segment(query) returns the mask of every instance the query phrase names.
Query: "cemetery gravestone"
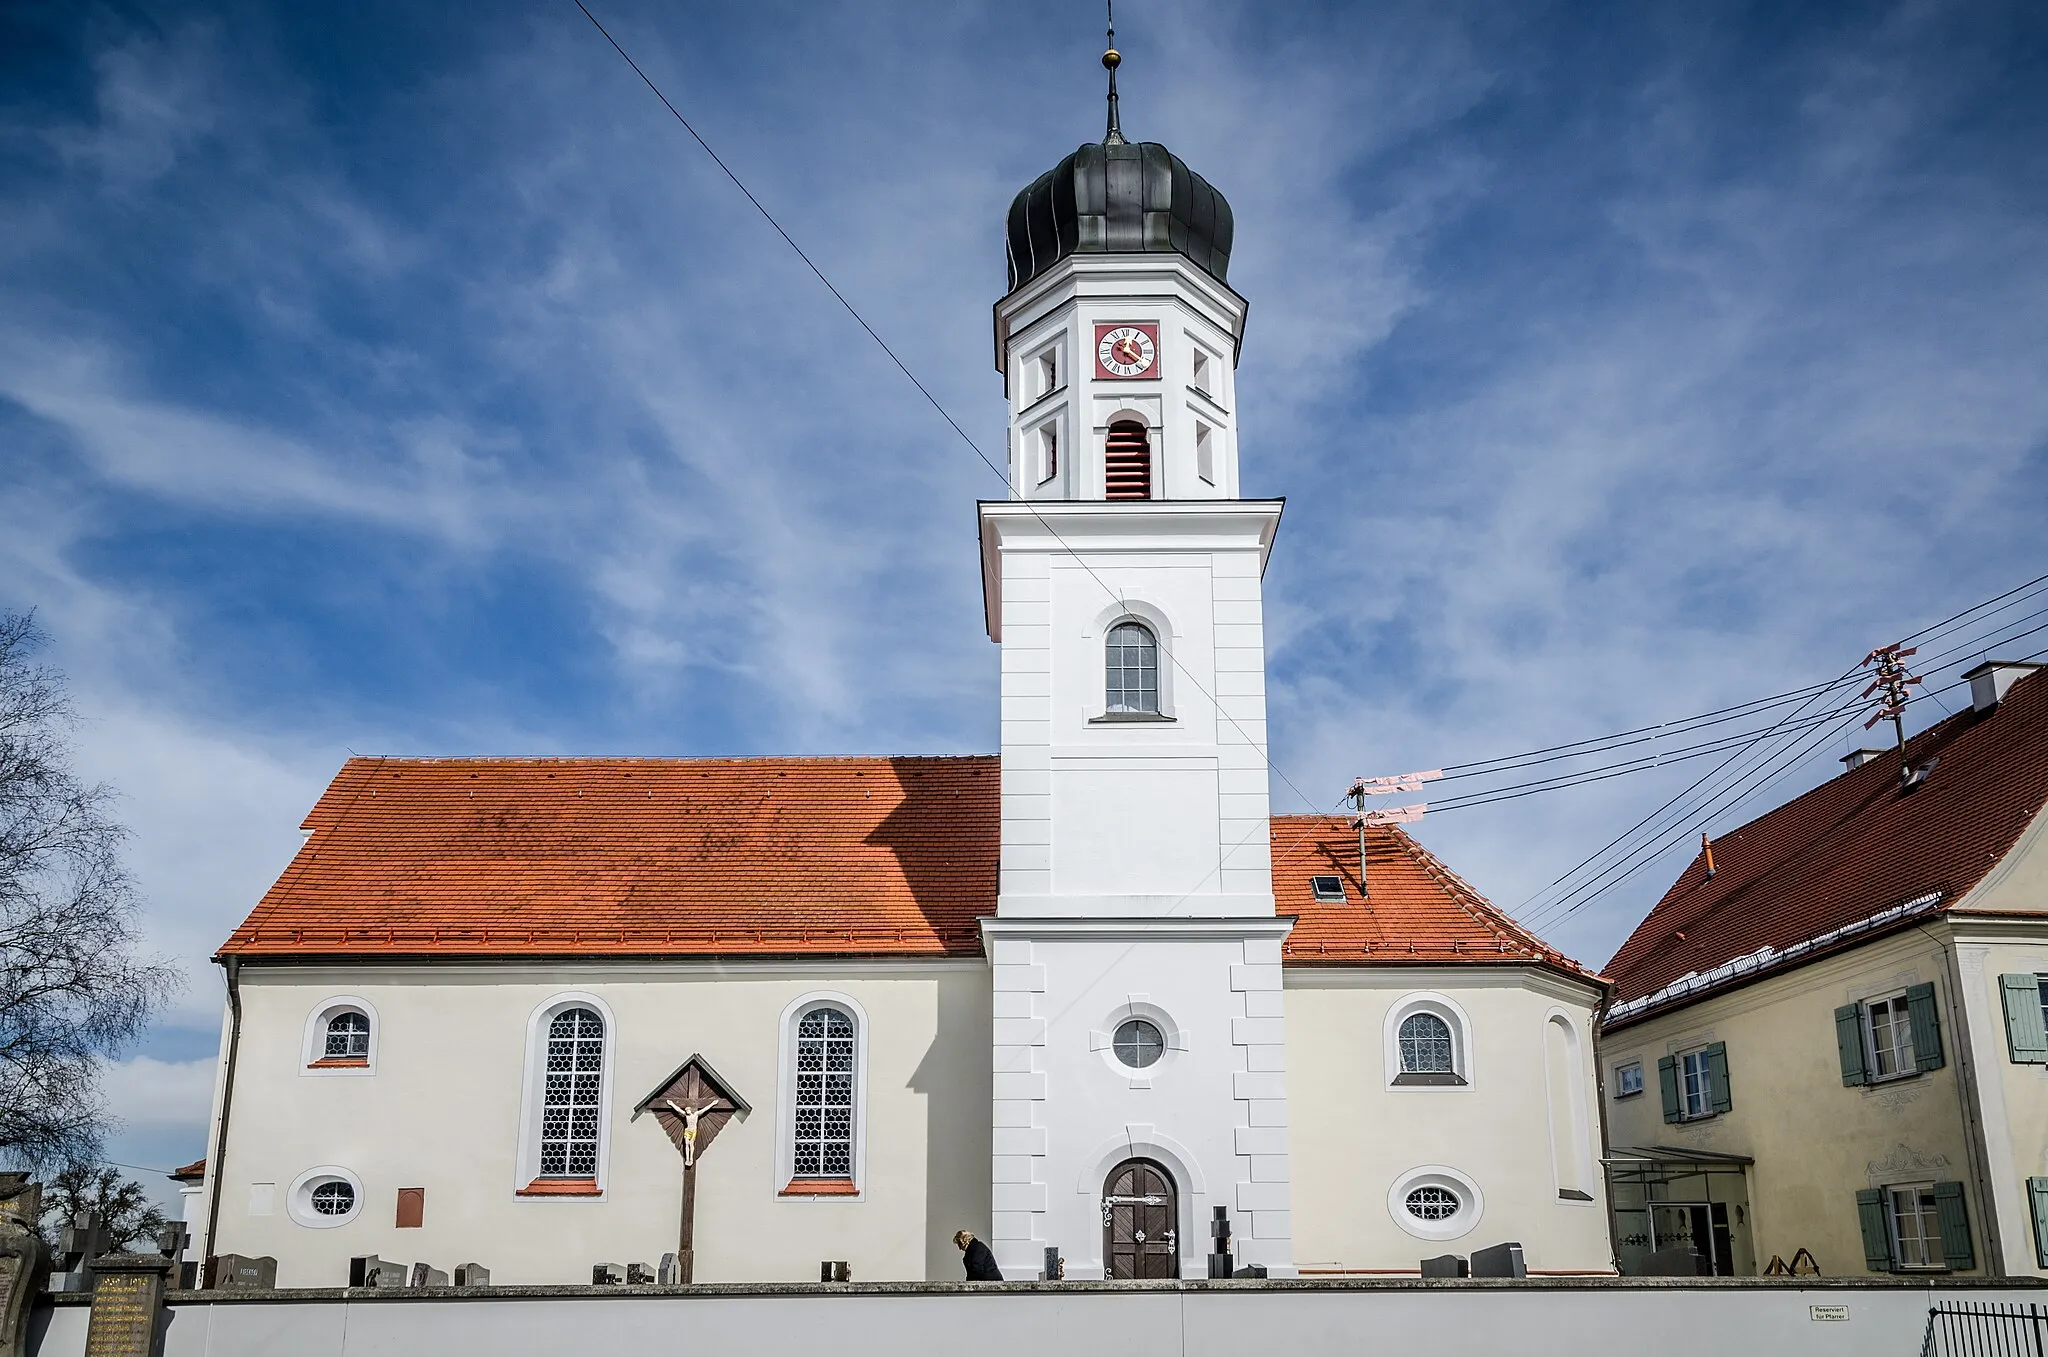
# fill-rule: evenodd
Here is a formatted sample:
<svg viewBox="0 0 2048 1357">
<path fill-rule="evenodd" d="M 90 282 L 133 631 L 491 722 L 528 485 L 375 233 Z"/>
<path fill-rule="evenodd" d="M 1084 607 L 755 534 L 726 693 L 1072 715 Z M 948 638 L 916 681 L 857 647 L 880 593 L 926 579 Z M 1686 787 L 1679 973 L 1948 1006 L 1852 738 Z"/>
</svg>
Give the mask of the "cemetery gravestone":
<svg viewBox="0 0 2048 1357">
<path fill-rule="evenodd" d="M 1462 1278 L 1471 1274 L 1465 1257 L 1453 1254 L 1447 1254 L 1421 1260 L 1421 1275 L 1425 1278 Z"/>
<path fill-rule="evenodd" d="M 1510 1242 L 1475 1251 L 1471 1256 L 1471 1276 L 1484 1278 L 1526 1278 L 1527 1272 L 1522 1247 L 1518 1242 Z"/>
<path fill-rule="evenodd" d="M 472 1262 L 458 1265 L 455 1271 L 455 1285 L 459 1287 L 488 1287 L 490 1283 L 490 1271 L 481 1264 Z"/>
<path fill-rule="evenodd" d="M 153 1357 L 162 1326 L 163 1298 L 174 1262 L 156 1254 L 113 1253 L 94 1260 L 94 1283 L 85 1349 L 85 1357 Z"/>
<path fill-rule="evenodd" d="M 22 1173 L 0 1173 L 0 1357 L 21 1357 L 25 1351 L 30 1305 L 47 1272 L 50 1259 L 34 1227 L 40 1215 L 41 1188 Z"/>
<path fill-rule="evenodd" d="M 233 1254 L 222 1254 L 209 1259 L 206 1278 L 207 1289 L 225 1288 L 248 1289 L 275 1289 L 277 1260 L 269 1256 L 252 1257 Z"/>
</svg>

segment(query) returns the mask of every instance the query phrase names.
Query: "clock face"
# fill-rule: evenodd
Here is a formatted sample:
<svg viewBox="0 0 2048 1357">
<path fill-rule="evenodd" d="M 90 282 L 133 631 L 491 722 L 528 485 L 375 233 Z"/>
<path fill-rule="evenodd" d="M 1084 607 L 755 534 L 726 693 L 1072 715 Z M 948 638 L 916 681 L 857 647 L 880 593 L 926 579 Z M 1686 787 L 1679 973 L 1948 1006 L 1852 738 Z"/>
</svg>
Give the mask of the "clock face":
<svg viewBox="0 0 2048 1357">
<path fill-rule="evenodd" d="M 1097 376 L 1101 378 L 1136 379 L 1153 375 L 1157 359 L 1157 325 L 1150 323 L 1102 325 L 1096 327 Z"/>
</svg>

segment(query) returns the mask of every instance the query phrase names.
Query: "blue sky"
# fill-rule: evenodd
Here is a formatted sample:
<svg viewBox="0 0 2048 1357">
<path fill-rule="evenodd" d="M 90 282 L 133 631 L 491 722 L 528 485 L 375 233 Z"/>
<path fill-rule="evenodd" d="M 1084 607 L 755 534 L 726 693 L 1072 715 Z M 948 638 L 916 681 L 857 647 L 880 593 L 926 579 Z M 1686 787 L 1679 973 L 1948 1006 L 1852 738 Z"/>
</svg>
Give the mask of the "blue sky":
<svg viewBox="0 0 2048 1357">
<path fill-rule="evenodd" d="M 199 1152 L 220 998 L 210 954 L 294 851 L 297 822 L 346 753 L 935 753 L 996 747 L 996 653 L 981 631 L 972 502 L 1002 490 L 566 1 L 490 8 L 13 4 L 0 27 L 0 605 L 37 608 L 87 713 L 79 760 L 122 790 L 156 945 L 187 963 L 192 984 L 146 1048 L 112 1070 L 124 1160 L 164 1166 Z M 1871 647 L 2040 573 L 2048 491 L 2048 23 L 2036 5 L 1959 2 L 1854 6 L 1128 4 L 1120 37 L 1126 131 L 1167 143 L 1231 197 L 1239 222 L 1231 281 L 1252 303 L 1239 380 L 1246 489 L 1291 501 L 1268 578 L 1274 764 L 1323 806 L 1355 775 L 1454 763 L 1672 718 L 1838 674 Z M 709 7 L 605 2 L 596 11 L 985 449 L 1002 447 L 1003 405 L 988 346 L 1009 196 L 1101 126 L 1100 12 L 1093 4 Z M 1510 908 L 1690 778 L 1668 771 L 1423 821 L 1418 836 Z M 1601 962 L 1682 863 L 1681 852 L 1563 922 L 1552 940 Z M 1716 825 L 1722 830 L 1831 771 L 1840 741 Z"/>
</svg>

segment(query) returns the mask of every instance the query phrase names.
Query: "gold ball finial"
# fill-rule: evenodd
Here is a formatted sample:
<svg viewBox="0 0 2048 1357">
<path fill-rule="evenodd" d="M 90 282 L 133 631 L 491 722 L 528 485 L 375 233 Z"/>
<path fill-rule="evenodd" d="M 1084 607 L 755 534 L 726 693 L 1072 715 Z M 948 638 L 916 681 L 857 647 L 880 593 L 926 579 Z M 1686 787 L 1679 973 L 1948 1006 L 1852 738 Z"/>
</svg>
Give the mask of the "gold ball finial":
<svg viewBox="0 0 2048 1357">
<path fill-rule="evenodd" d="M 1109 70 L 1114 71 L 1120 64 L 1122 55 L 1113 47 L 1105 51 L 1101 59 L 1104 67 Z"/>
</svg>

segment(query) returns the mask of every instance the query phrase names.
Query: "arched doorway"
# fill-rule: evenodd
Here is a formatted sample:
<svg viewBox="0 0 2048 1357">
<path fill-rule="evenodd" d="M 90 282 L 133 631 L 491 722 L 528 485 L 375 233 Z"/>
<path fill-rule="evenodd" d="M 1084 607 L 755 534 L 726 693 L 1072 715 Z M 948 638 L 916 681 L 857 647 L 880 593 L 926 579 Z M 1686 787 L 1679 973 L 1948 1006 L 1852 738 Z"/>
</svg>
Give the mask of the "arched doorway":
<svg viewBox="0 0 2048 1357">
<path fill-rule="evenodd" d="M 1171 1174 L 1154 1160 L 1130 1159 L 1113 1168 L 1105 1181 L 1103 1200 L 1104 1244 L 1104 1277 L 1111 1279 L 1168 1279 L 1178 1277 L 1177 1194 Z"/>
</svg>

